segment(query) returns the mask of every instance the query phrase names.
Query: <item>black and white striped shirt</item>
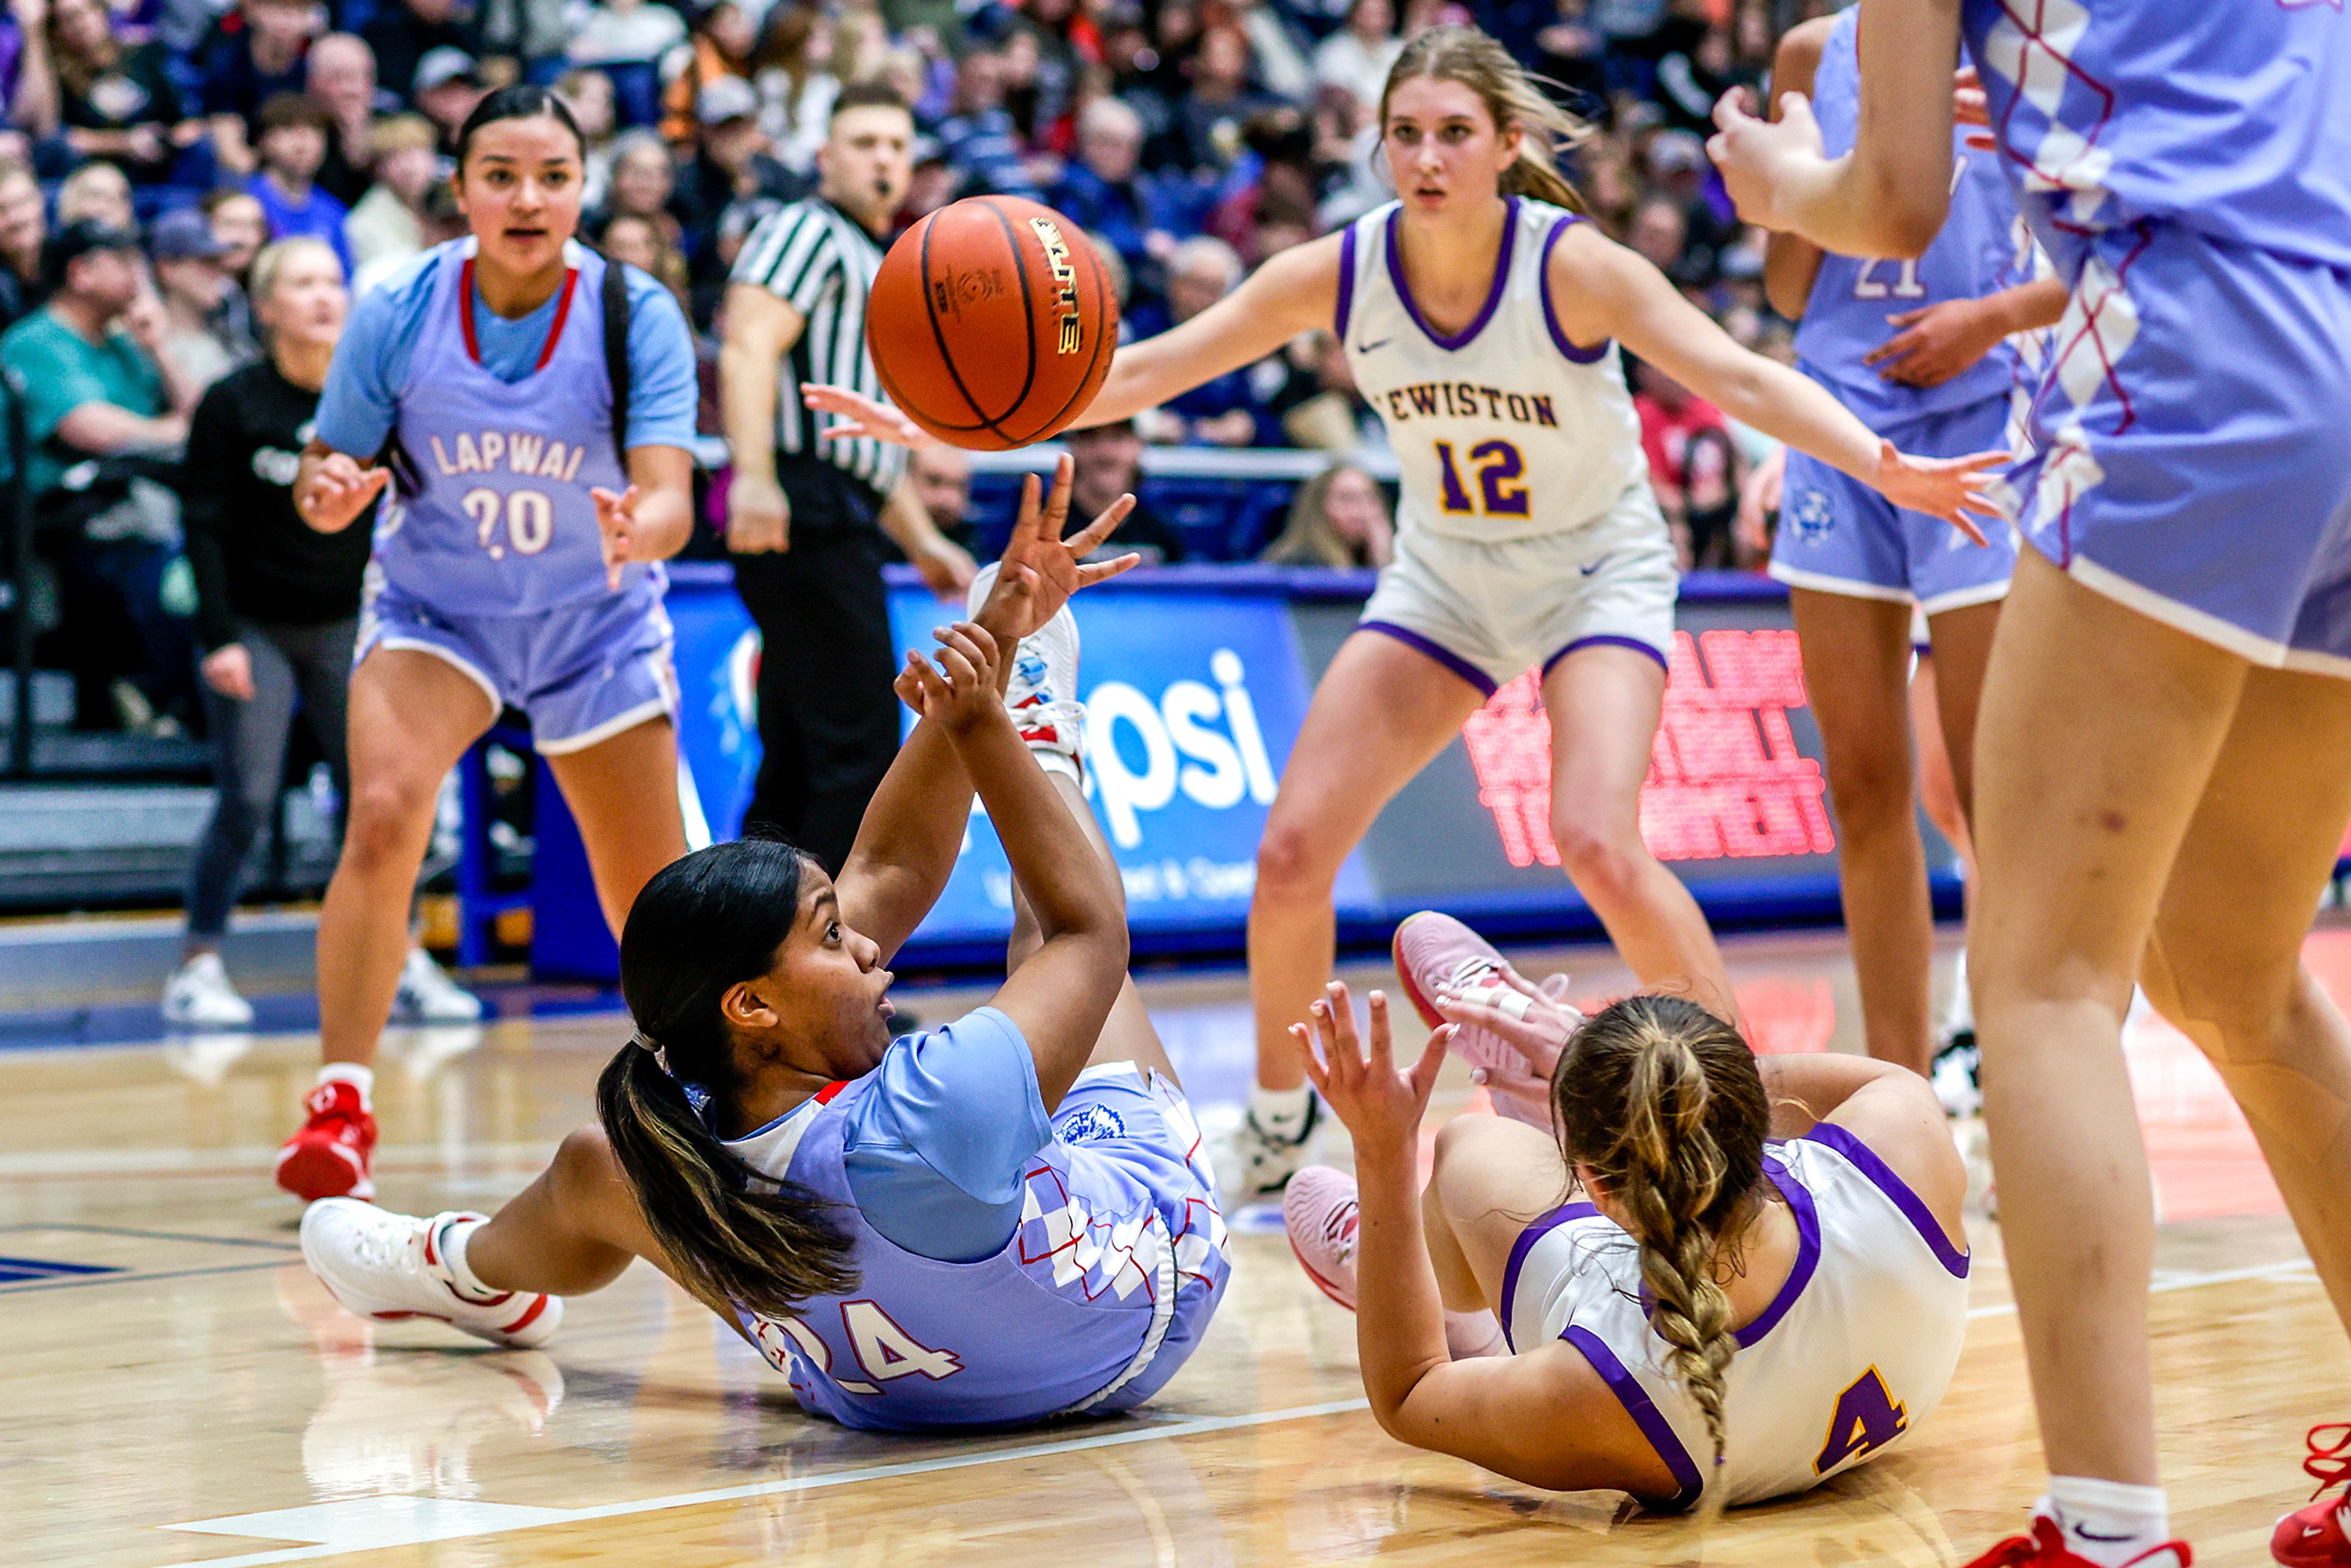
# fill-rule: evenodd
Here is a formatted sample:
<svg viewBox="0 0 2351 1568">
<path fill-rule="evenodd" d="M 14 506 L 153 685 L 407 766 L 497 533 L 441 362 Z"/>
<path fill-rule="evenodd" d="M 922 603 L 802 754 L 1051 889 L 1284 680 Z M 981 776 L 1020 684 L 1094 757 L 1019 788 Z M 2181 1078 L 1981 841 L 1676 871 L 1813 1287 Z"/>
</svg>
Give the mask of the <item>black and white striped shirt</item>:
<svg viewBox="0 0 2351 1568">
<path fill-rule="evenodd" d="M 868 438 L 840 442 L 819 434 L 830 419 L 804 408 L 799 392 L 803 383 L 836 384 L 886 402 L 865 342 L 865 304 L 883 253 L 861 225 L 819 196 L 809 196 L 765 218 L 747 239 L 733 268 L 732 282 L 764 287 L 794 308 L 805 323 L 799 340 L 778 364 L 776 438 L 778 453 L 812 457 L 838 465 L 886 497 L 905 471 L 905 449 Z"/>
</svg>

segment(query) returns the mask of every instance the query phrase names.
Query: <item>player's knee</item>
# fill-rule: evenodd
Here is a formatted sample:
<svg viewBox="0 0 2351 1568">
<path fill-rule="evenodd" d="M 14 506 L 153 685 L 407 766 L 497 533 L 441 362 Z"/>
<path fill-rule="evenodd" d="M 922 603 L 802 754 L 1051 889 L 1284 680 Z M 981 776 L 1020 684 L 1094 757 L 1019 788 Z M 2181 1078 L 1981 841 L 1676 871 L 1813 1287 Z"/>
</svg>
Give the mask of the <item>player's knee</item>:
<svg viewBox="0 0 2351 1568">
<path fill-rule="evenodd" d="M 549 1170 L 559 1198 L 568 1202 L 601 1190 L 613 1182 L 625 1180 L 606 1133 L 600 1124 L 590 1124 L 574 1129 L 561 1139 Z"/>
<path fill-rule="evenodd" d="M 343 855 L 346 862 L 366 868 L 393 865 L 420 852 L 421 841 L 430 832 L 436 789 L 419 789 L 402 780 L 377 780 L 353 786 L 345 826 Z"/>
<path fill-rule="evenodd" d="M 1587 899 L 1605 899 L 1628 894 L 1635 886 L 1647 857 L 1635 823 L 1572 804 L 1554 806 L 1551 827 L 1563 870 Z"/>
<path fill-rule="evenodd" d="M 1309 828 L 1280 819 L 1270 821 L 1255 855 L 1257 888 L 1273 896 L 1309 897 L 1328 893 L 1345 852 L 1343 845 L 1334 852 Z"/>
<path fill-rule="evenodd" d="M 1830 797 L 1839 828 L 1848 837 L 1876 831 L 1901 831 L 1911 827 L 1917 805 L 1908 757 L 1849 757 L 1832 763 L 1828 778 Z"/>
</svg>

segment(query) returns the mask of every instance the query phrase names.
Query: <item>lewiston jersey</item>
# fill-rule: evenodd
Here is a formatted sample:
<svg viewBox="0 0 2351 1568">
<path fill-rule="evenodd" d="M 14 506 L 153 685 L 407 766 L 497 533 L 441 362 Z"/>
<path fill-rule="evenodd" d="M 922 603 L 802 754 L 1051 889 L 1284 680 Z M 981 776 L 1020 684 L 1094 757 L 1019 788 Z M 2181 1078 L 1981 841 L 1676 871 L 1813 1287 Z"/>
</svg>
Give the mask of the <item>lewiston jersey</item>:
<svg viewBox="0 0 2351 1568">
<path fill-rule="evenodd" d="M 2152 221 L 2175 223 L 2211 238 L 2351 271 L 2351 20 L 2341 0 L 1962 0 L 1962 30 L 1987 91 L 1991 122 L 2036 234 L 2071 285 L 2096 235 Z"/>
<path fill-rule="evenodd" d="M 389 583 L 447 613 L 500 615 L 532 613 L 609 594 L 590 486 L 619 494 L 629 486 L 615 454 L 601 303 L 604 259 L 582 246 L 567 246 L 569 267 L 538 369 L 519 382 L 505 382 L 482 365 L 470 329 L 473 241 L 437 246 L 418 264 L 431 272 L 431 298 L 400 394 L 395 432 L 421 485 L 415 496 L 388 497 L 377 527 L 373 556 Z M 658 593 L 666 578 L 660 563 L 632 563 L 623 568 L 622 591 Z"/>
<path fill-rule="evenodd" d="M 1925 254 L 1912 261 L 1823 255 L 1794 339 L 1800 367 L 1876 431 L 1923 414 L 1948 412 L 2008 394 L 2016 372 L 2015 350 L 2004 341 L 1961 374 L 1931 388 L 1914 388 L 1886 380 L 1863 359 L 1897 333 L 1888 316 L 1950 300 L 1980 298 L 2030 278 L 2014 269 L 2016 204 L 1994 153 L 1968 148 L 1964 131 L 1955 129 L 1953 181 L 1946 222 Z M 1828 157 L 1844 157 L 1855 144 L 1859 102 L 1858 8 L 1843 12 L 1834 22 L 1816 75 L 1813 104 Z"/>
<path fill-rule="evenodd" d="M 1514 1350 L 1521 1354 L 1554 1339 L 1573 1343 L 1614 1392 L 1677 1479 L 1684 1508 L 1718 1485 L 1733 1506 L 1801 1491 L 1896 1446 L 1938 1407 L 1955 1369 L 1965 1334 L 1969 1260 L 1918 1197 L 1874 1152 L 1844 1128 L 1824 1122 L 1804 1137 L 1766 1145 L 1765 1174 L 1789 1205 L 1799 1229 L 1798 1253 L 1787 1281 L 1769 1307 L 1740 1330 L 1727 1379 L 1725 1465 L 1718 1481 L 1706 1423 L 1646 1316 L 1636 1243 L 1587 1203 L 1569 1204 L 1538 1220 L 1517 1245 L 1503 1299 Z"/>
<path fill-rule="evenodd" d="M 1445 337 L 1425 319 L 1413 298 L 1397 249 L 1402 205 L 1394 202 L 1358 219 L 1342 235 L 1337 324 L 1357 386 L 1384 421 L 1403 476 L 1398 524 L 1480 543 L 1567 532 L 1603 518 L 1630 489 L 1648 482 L 1637 421 L 1614 342 L 1578 349 L 1560 329 L 1544 275 L 1552 246 L 1580 217 L 1545 203 L 1510 196 L 1494 276 L 1484 307 L 1461 333 Z"/>
</svg>

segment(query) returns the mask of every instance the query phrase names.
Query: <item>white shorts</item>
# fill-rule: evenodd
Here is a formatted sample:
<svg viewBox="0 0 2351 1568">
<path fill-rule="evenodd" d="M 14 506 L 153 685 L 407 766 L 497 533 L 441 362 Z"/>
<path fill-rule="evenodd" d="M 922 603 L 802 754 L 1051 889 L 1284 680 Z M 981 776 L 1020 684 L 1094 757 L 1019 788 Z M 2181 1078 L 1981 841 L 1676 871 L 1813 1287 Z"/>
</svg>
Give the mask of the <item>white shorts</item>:
<svg viewBox="0 0 2351 1568">
<path fill-rule="evenodd" d="M 1397 534 L 1395 556 L 1363 612 L 1360 628 L 1395 636 L 1489 695 L 1532 667 L 1546 673 L 1566 653 L 1594 643 L 1628 646 L 1668 664 L 1680 573 L 1670 537 L 1646 482 L 1629 488 L 1613 509 L 1589 525 L 1558 533 L 1487 544 L 1405 526 Z"/>
</svg>

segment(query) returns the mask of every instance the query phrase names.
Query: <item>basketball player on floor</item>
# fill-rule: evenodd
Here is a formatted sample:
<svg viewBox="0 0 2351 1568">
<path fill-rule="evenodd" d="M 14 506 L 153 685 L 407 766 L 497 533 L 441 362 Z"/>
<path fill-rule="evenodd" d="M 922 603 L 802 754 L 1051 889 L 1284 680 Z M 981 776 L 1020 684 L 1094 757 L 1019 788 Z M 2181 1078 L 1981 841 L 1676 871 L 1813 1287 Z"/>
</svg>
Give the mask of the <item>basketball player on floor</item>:
<svg viewBox="0 0 2351 1568">
<path fill-rule="evenodd" d="M 2022 205 L 2073 294 L 2034 411 L 2034 455 L 2010 476 L 2026 544 L 1992 653 L 1978 732 L 1975 826 L 1981 874 L 1970 935 L 1972 981 L 2001 1218 L 2051 1480 L 2029 1534 L 1996 1546 L 1980 1564 L 2170 1568 L 2188 1563 L 2158 1482 L 2147 1312 L 2153 1232 L 2149 1169 L 2118 1039 L 2134 982 L 2210 1056 L 2248 1118 L 2337 1312 L 2350 1321 L 2351 1029 L 2298 960 L 2351 808 L 2351 19 L 2337 4 L 2125 0 L 2015 7 L 1987 0 L 1862 0 L 1861 140 L 1833 162 L 1799 99 L 1771 124 L 1725 100 L 1714 152 L 1746 218 L 1851 255 L 1915 255 L 1940 225 L 1951 165 L 1948 74 L 1963 35 Z M 2272 1552 L 2296 1568 L 2351 1565 L 2346 1496 L 2335 1491 L 2280 1522 Z M 2340 1448 L 2313 1434 L 2312 1474 L 2342 1480 Z"/>
<path fill-rule="evenodd" d="M 616 934 L 645 880 L 685 851 L 673 716 L 677 698 L 661 562 L 686 542 L 697 386 L 692 342 L 677 303 L 653 277 L 631 268 L 610 282 L 605 260 L 570 243 L 580 219 L 584 141 L 567 107 L 544 89 L 517 86 L 487 96 L 462 127 L 455 187 L 473 233 L 431 250 L 359 301 L 335 354 L 294 489 L 297 510 L 321 533 L 349 528 L 399 472 L 402 492 L 376 529 L 348 706 L 350 798 L 341 855 L 319 916 L 319 967 L 323 1065 L 304 1126 L 278 1153 L 277 1184 L 303 1198 L 372 1195 L 372 1063 L 409 949 L 407 912 L 443 779 L 507 705 L 520 709 L 579 825 L 603 914 Z M 628 311 L 620 353 L 607 339 L 608 308 Z M 625 422 L 615 405 L 615 380 L 627 391 Z"/>
<path fill-rule="evenodd" d="M 1333 878 L 1381 808 L 1446 746 L 1497 686 L 1538 665 L 1552 727 L 1552 831 L 1563 865 L 1646 988 L 1687 994 L 1725 1019 L 1737 1007 L 1721 956 L 1693 898 L 1645 849 L 1637 801 L 1662 705 L 1677 581 L 1674 551 L 1649 484 L 1616 340 L 1730 413 L 1922 513 L 1956 520 L 1991 459 L 1913 459 L 1882 441 L 1809 380 L 1738 347 L 1649 265 L 1601 235 L 1553 160 L 1556 144 L 1577 129 L 1491 37 L 1467 26 L 1437 26 L 1414 37 L 1391 70 L 1381 110 L 1386 158 L 1401 198 L 1332 235 L 1276 254 L 1237 290 L 1168 333 L 1123 350 L 1080 425 L 1120 420 L 1276 350 L 1301 332 L 1337 328 L 1358 385 L 1382 415 L 1405 474 L 1395 560 L 1318 687 L 1269 816 L 1248 930 L 1259 1071 L 1234 1178 L 1243 1197 L 1277 1193 L 1303 1161 L 1316 1111 L 1287 1030 L 1320 993 L 1334 958 Z M 897 412 L 835 390 L 816 389 L 812 404 L 851 415 L 850 430 L 917 443 L 926 438 Z"/>
<path fill-rule="evenodd" d="M 799 403 L 799 388 L 810 381 L 839 382 L 880 395 L 864 334 L 866 298 L 911 174 L 912 115 L 892 89 L 872 84 L 847 88 L 832 105 L 828 139 L 818 152 L 819 192 L 763 220 L 739 252 L 726 301 L 720 395 L 733 456 L 727 531 L 737 590 L 762 634 L 758 695 L 763 758 L 745 824 L 775 830 L 838 873 L 865 809 L 900 744 L 894 657 L 883 572 L 884 528 L 939 591 L 960 593 L 974 579 L 971 557 L 939 534 L 904 476 L 904 454 L 878 440 L 827 438 Z"/>
<path fill-rule="evenodd" d="M 1949 1385 L 1965 1334 L 1970 1262 L 1960 1217 L 1967 1176 L 1924 1081 L 1901 1067 L 1847 1055 L 1755 1057 L 1734 1028 L 1682 998 L 1635 996 L 1586 1021 L 1518 977 L 1474 931 L 1439 914 L 1405 921 L 1396 963 L 1408 997 L 1442 1021 L 1416 1065 L 1394 1061 L 1385 998 L 1371 994 L 1369 1061 L 1363 1059 L 1345 987 L 1332 984 L 1295 1034 L 1303 1068 L 1353 1135 L 1356 1176 L 1314 1166 L 1297 1174 L 1283 1200 L 1286 1228 L 1300 1260 L 1324 1292 L 1357 1313 L 1359 1357 L 1375 1417 L 1395 1437 L 1551 1490 L 1621 1489 L 1658 1508 L 1719 1507 L 1796 1493 L 1892 1449 L 1931 1414 Z M 1421 1128 L 1448 1035 L 1464 1054 L 1517 1064 L 1488 1079 L 1502 1116 L 1457 1116 L 1440 1130 L 1426 1191 L 1416 1176 Z"/>
<path fill-rule="evenodd" d="M 1984 664 L 2014 563 L 2013 535 L 2000 528 L 1978 549 L 1940 519 L 1898 511 L 1873 490 L 1805 454 L 1789 453 L 1770 574 L 1789 585 L 1809 695 L 1821 732 L 1836 826 L 1841 892 L 1870 1055 L 1927 1073 L 1933 1051 L 1929 988 L 1933 933 L 1911 753 L 1912 607 L 1924 612 L 1931 657 L 1918 674 L 1936 683 L 1933 704 L 1963 816 L 1970 798 L 1973 726 Z M 1905 450 L 1954 456 L 2003 446 L 2017 363 L 2010 333 L 2053 324 L 2065 291 L 2053 279 L 2012 283 L 2016 206 L 1991 152 L 1960 147 L 1949 213 L 1933 245 L 1916 261 L 1834 256 L 1792 235 L 1772 235 L 1764 271 L 1772 305 L 1798 325 L 1797 365 L 1880 434 Z M 1858 99 L 1857 15 L 1851 10 L 1795 26 L 1779 43 L 1772 90 L 1808 95 L 1833 152 L 1851 146 Z M 1890 344 L 1889 320 L 1906 329 Z"/>
</svg>

